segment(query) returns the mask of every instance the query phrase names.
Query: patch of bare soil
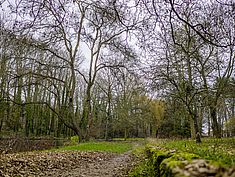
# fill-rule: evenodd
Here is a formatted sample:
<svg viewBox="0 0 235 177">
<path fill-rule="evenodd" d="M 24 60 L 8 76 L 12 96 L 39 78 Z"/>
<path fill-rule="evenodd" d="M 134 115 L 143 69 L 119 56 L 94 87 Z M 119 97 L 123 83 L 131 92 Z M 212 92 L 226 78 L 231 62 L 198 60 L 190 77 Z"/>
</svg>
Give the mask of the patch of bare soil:
<svg viewBox="0 0 235 177">
<path fill-rule="evenodd" d="M 7 177 L 13 176 L 24 177 L 34 177 L 39 176 L 44 177 L 48 176 L 59 177 L 98 177 L 127 176 L 127 173 L 133 166 L 135 164 L 130 152 L 122 154 L 118 154 L 101 152 L 92 152 L 70 151 L 61 151 L 57 152 L 29 152 L 25 153 L 5 154 L 0 155 L 0 176 Z"/>
</svg>

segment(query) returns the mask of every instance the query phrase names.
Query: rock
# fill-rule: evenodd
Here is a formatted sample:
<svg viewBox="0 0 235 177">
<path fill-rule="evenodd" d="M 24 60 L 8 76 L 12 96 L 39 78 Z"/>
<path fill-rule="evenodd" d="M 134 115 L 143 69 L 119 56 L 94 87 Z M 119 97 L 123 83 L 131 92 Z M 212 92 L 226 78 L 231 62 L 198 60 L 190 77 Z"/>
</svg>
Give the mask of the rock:
<svg viewBox="0 0 235 177">
<path fill-rule="evenodd" d="M 235 177 L 235 167 L 230 169 L 229 168 L 228 175 L 228 176 Z"/>
<path fill-rule="evenodd" d="M 202 174 L 207 174 L 209 171 L 209 169 L 205 168 L 200 168 L 199 167 L 198 172 Z"/>
</svg>

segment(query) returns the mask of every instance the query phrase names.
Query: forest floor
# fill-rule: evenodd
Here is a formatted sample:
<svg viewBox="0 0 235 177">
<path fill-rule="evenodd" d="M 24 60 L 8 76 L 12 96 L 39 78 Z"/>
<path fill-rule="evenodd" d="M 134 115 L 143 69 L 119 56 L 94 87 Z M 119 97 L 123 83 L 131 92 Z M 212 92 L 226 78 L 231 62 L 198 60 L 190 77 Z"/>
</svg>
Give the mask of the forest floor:
<svg viewBox="0 0 235 177">
<path fill-rule="evenodd" d="M 90 151 L 86 152 L 82 151 L 57 151 L 55 152 L 31 152 L 8 154 L 2 154 L 0 157 L 0 176 L 7 177 L 11 176 L 24 177 L 44 176 L 63 177 L 110 177 L 127 176 L 128 172 L 135 164 L 134 156 L 132 155 L 131 151 L 126 152 L 121 154 L 108 152 L 94 152 Z"/>
</svg>

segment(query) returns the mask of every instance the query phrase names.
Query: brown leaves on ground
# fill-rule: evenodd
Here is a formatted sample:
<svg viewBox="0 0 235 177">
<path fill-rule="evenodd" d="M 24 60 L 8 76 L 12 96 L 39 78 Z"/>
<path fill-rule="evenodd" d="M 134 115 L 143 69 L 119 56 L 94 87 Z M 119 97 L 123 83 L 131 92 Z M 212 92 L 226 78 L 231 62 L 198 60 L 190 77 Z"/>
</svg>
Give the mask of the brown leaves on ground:
<svg viewBox="0 0 235 177">
<path fill-rule="evenodd" d="M 100 152 L 92 152 L 70 151 L 60 151 L 56 152 L 33 152 L 10 154 L 2 154 L 0 158 L 0 176 L 8 177 L 11 176 L 25 176 L 29 177 L 38 176 L 94 176 L 119 176 L 124 175 L 125 171 L 132 163 L 131 158 L 129 154 L 122 154 L 122 155 L 110 153 Z"/>
</svg>

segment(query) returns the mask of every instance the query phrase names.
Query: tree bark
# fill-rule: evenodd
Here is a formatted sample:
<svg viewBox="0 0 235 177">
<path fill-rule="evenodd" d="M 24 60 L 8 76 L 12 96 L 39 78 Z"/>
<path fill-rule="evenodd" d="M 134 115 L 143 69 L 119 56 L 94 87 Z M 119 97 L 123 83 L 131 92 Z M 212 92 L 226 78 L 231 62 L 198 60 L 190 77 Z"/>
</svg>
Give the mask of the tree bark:
<svg viewBox="0 0 235 177">
<path fill-rule="evenodd" d="M 217 110 L 216 106 L 211 105 L 210 108 L 210 113 L 212 124 L 212 126 L 213 136 L 217 138 L 221 138 L 222 134 L 221 136 L 221 130 L 219 124 L 217 120 Z"/>
</svg>

